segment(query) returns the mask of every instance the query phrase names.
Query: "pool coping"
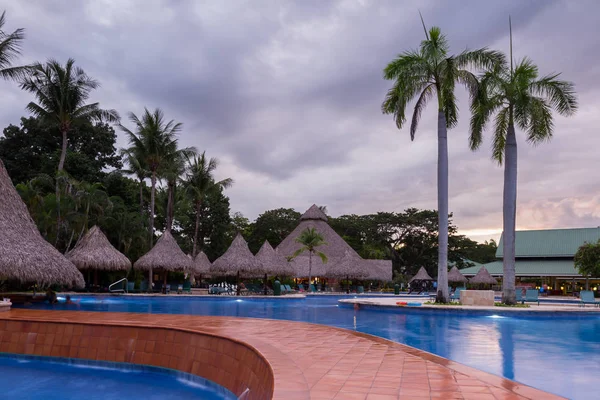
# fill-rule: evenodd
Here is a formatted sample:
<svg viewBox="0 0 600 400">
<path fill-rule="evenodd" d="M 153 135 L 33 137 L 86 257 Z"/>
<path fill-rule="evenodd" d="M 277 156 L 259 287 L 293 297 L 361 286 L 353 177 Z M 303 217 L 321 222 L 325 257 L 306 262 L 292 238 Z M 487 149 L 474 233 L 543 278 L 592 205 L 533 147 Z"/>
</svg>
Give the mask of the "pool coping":
<svg viewBox="0 0 600 400">
<path fill-rule="evenodd" d="M 280 329 L 284 325 L 292 324 L 294 329 L 284 330 L 288 335 L 303 331 L 305 335 L 319 331 L 331 336 L 339 333 L 364 340 L 373 345 L 383 345 L 392 350 L 403 353 L 434 364 L 480 382 L 488 387 L 508 392 L 523 398 L 533 399 L 542 397 L 548 399 L 562 399 L 562 397 L 458 363 L 422 350 L 379 337 L 346 329 L 305 322 L 236 317 L 218 317 L 165 314 L 150 314 L 71 311 L 24 310 L 20 309 L 0 314 L 0 320 L 11 320 L 56 323 L 66 322 L 86 325 L 103 325 L 170 329 L 216 336 L 237 342 L 253 349 L 270 365 L 274 376 L 274 399 L 305 399 L 310 398 L 311 389 L 306 379 L 302 382 L 304 374 L 296 360 L 284 354 L 269 342 L 268 333 L 262 333 L 267 339 L 256 336 L 244 336 L 243 332 L 216 334 L 202 324 L 192 328 L 180 326 L 192 320 L 200 322 L 205 321 L 216 321 L 221 325 L 231 323 L 247 323 L 252 327 L 259 321 L 272 324 Z M 307 340 L 305 336 L 298 334 L 298 341 Z M 294 390 L 281 389 L 291 385 Z M 78 317 L 88 317 L 87 320 L 81 321 Z M 97 316 L 100 321 L 92 321 Z M 133 322 L 137 318 L 141 322 Z M 60 318 L 56 320 L 52 315 Z M 169 318 L 171 322 L 164 322 Z M 402 376 L 396 376 L 399 380 Z"/>
</svg>

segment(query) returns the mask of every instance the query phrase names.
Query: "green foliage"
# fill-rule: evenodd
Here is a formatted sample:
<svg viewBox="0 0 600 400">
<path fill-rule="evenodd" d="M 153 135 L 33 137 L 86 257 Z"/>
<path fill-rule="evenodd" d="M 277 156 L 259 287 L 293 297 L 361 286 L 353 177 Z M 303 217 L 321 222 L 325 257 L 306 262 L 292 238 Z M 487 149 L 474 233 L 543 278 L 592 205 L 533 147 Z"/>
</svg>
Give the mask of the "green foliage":
<svg viewBox="0 0 600 400">
<path fill-rule="evenodd" d="M 248 236 L 248 244 L 250 249 L 254 254 L 258 251 L 266 239 L 271 245 L 275 248 L 295 229 L 299 222 L 301 215 L 299 212 L 289 208 L 278 208 L 280 209 L 268 210 L 261 214 L 252 225 L 251 229 Z"/>
<path fill-rule="evenodd" d="M 515 308 L 528 308 L 531 306 L 527 304 L 516 304 L 510 305 L 503 303 L 499 302 L 495 302 L 494 305 L 496 307 Z"/>
<path fill-rule="evenodd" d="M 586 243 L 579 248 L 575 255 L 574 262 L 580 274 L 584 276 L 593 277 L 600 277 L 600 240 L 596 243 Z"/>
<path fill-rule="evenodd" d="M 21 43 L 24 38 L 24 29 L 20 28 L 11 33 L 7 33 L 3 29 L 6 22 L 6 15 L 5 10 L 0 17 L 0 76 L 4 79 L 18 80 L 26 76 L 29 71 L 29 66 L 13 66 L 13 62 L 21 53 Z"/>
<path fill-rule="evenodd" d="M 314 228 L 307 228 L 296 238 L 296 242 L 303 246 L 292 255 L 292 259 L 307 251 L 312 254 L 315 254 L 320 257 L 323 263 L 326 263 L 328 260 L 327 256 L 323 253 L 316 250 L 316 248 L 323 245 L 327 245 L 322 234 L 321 234 Z"/>
</svg>

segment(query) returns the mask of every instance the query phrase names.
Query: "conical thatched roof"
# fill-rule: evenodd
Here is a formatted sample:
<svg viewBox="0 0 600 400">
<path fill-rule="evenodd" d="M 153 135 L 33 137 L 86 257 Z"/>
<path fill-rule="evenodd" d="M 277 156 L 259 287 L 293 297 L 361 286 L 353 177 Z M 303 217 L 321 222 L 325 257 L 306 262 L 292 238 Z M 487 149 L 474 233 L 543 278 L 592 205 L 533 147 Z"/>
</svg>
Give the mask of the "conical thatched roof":
<svg viewBox="0 0 600 400">
<path fill-rule="evenodd" d="M 472 277 L 469 281 L 469 283 L 474 284 L 496 284 L 498 283 L 496 279 L 491 276 L 491 275 L 485 267 L 481 267 L 481 268 L 474 277 Z"/>
<path fill-rule="evenodd" d="M 459 282 L 466 283 L 468 280 L 459 270 L 455 265 L 449 272 L 448 275 L 448 282 Z"/>
<path fill-rule="evenodd" d="M 369 275 L 364 279 L 370 280 L 383 281 L 390 281 L 393 279 L 392 266 L 392 260 L 377 260 L 363 260 L 363 265 Z"/>
<path fill-rule="evenodd" d="M 294 276 L 295 271 L 292 266 L 287 260 L 287 259 L 279 255 L 272 247 L 269 242 L 265 240 L 265 241 L 258 252 L 255 257 L 256 261 L 260 264 L 261 269 L 269 275 L 274 276 Z"/>
<path fill-rule="evenodd" d="M 26 206 L 14 187 L 1 160 L 0 161 L 0 280 L 15 280 L 25 283 L 37 283 L 44 286 L 52 284 L 61 284 L 69 286 L 84 287 L 85 283 L 82 275 L 72 263 L 68 260 L 49 243 L 44 240 L 30 215 Z"/>
<path fill-rule="evenodd" d="M 257 277 L 262 277 L 265 272 L 255 258 L 249 249 L 247 243 L 239 232 L 230 246 L 224 254 L 216 260 L 214 262 L 211 267 L 211 274 L 216 275 L 235 275 L 239 272 L 241 276 L 248 278 Z"/>
<path fill-rule="evenodd" d="M 134 268 L 144 270 L 148 270 L 181 271 L 188 272 L 192 270 L 193 264 L 193 260 L 183 252 L 169 231 L 165 231 L 155 244 L 153 248 L 134 263 Z"/>
<path fill-rule="evenodd" d="M 123 254 L 113 247 L 104 234 L 98 226 L 93 226 L 86 234 L 75 247 L 65 256 L 79 269 L 91 269 L 117 271 L 118 270 L 128 270 L 131 266 L 131 261 Z"/>
<path fill-rule="evenodd" d="M 331 278 L 338 278 L 342 279 L 347 278 L 353 278 L 362 279 L 368 277 L 369 273 L 364 264 L 364 260 L 347 251 L 343 257 L 330 265 L 325 272 L 325 276 Z"/>
<path fill-rule="evenodd" d="M 418 281 L 427 281 L 425 280 L 431 281 L 433 280 L 428 274 L 424 267 L 421 267 L 418 272 L 409 282 Z"/>
<path fill-rule="evenodd" d="M 195 276 L 200 276 L 198 275 L 206 276 L 210 275 L 211 264 L 208 258 L 204 252 L 200 251 L 196 256 L 193 267 L 193 271 Z"/>
<path fill-rule="evenodd" d="M 322 276 L 330 264 L 339 259 L 343 258 L 346 252 L 350 252 L 352 256 L 361 257 L 327 224 L 327 216 L 314 204 L 301 216 L 299 225 L 277 246 L 277 251 L 284 257 L 288 257 L 294 254 L 295 251 L 303 246 L 295 241 L 307 228 L 313 228 L 324 237 L 324 239 L 327 244 L 316 248 L 316 250 L 324 253 L 328 258 L 328 264 L 324 265 L 319 257 L 313 257 L 312 268 L 312 276 Z M 294 268 L 296 277 L 308 277 L 308 255 L 303 254 L 294 259 L 291 264 Z"/>
</svg>

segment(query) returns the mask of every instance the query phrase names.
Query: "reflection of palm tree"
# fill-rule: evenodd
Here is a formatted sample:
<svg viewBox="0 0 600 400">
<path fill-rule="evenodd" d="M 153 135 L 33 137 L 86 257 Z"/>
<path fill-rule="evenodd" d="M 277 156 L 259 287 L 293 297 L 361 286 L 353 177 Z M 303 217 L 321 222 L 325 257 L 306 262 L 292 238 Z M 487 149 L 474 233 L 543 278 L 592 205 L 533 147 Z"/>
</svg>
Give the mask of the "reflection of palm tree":
<svg viewBox="0 0 600 400">
<path fill-rule="evenodd" d="M 514 334 L 514 326 L 508 321 L 502 321 L 498 324 L 500 333 L 499 344 L 502 357 L 502 374 L 505 378 L 513 380 L 514 378 L 514 342 L 513 338 Z"/>
</svg>

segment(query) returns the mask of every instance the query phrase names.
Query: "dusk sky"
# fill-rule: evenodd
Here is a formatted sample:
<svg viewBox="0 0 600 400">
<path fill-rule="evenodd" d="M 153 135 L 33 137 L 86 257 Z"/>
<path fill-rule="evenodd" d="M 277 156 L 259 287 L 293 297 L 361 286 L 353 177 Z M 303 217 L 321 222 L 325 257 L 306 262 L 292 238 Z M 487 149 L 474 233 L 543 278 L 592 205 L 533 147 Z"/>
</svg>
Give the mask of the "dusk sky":
<svg viewBox="0 0 600 400">
<path fill-rule="evenodd" d="M 517 229 L 600 226 L 600 34 L 600 2 L 593 0 L 563 1 L 510 1 L 288 0 L 140 1 L 106 0 L 74 1 L 67 0 L 11 1 L 0 1 L 7 14 L 6 31 L 26 28 L 22 64 L 54 58 L 63 63 L 70 57 L 103 86 L 91 96 L 104 107 L 117 109 L 124 118 L 130 111 L 140 115 L 145 107 L 163 109 L 167 117 L 184 123 L 181 146 L 194 146 L 221 160 L 217 178 L 233 177 L 235 184 L 227 192 L 233 209 L 252 219 L 265 210 L 288 206 L 302 212 L 312 204 L 326 205 L 331 216 L 436 207 L 436 110 L 433 102 L 424 114 L 414 142 L 410 142 L 409 129 L 398 130 L 391 116 L 381 114 L 380 107 L 390 83 L 382 78 L 382 68 L 398 54 L 418 46 L 424 35 L 418 13 L 420 9 L 428 26 L 438 25 L 449 39 L 453 52 L 486 46 L 508 52 L 508 16 L 512 17 L 515 58 L 530 57 L 540 68 L 541 73 L 562 72 L 562 78 L 575 82 L 580 108 L 572 118 L 556 117 L 553 140 L 534 147 L 525 142 L 523 132 L 518 131 L 519 161 Z M 503 169 L 491 160 L 490 131 L 482 148 L 475 154 L 468 149 L 468 102 L 464 89 L 459 87 L 460 123 L 449 132 L 450 209 L 461 232 L 479 241 L 501 233 Z M 20 91 L 16 83 L 1 82 L 0 127 L 18 123 L 32 95 Z M 119 133 L 118 147 L 127 145 L 124 135 Z"/>
</svg>

